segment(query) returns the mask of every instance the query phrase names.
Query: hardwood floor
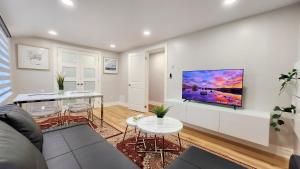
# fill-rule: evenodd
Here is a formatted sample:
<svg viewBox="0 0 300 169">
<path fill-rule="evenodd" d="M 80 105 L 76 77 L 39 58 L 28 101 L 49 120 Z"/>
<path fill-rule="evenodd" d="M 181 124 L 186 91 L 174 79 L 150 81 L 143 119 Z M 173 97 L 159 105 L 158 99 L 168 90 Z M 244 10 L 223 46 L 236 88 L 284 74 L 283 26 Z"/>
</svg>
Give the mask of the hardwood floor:
<svg viewBox="0 0 300 169">
<path fill-rule="evenodd" d="M 184 139 L 200 146 L 203 146 L 218 153 L 225 155 L 249 165 L 261 169 L 277 169 L 281 168 L 286 169 L 288 168 L 288 160 L 284 158 L 256 149 L 240 144 L 231 141 L 215 136 L 186 127 L 180 132 L 182 139 Z M 126 126 L 126 122 L 125 121 L 128 117 L 136 115 L 141 113 L 130 110 L 126 107 L 120 106 L 113 106 L 109 107 L 104 107 L 104 120 L 119 130 L 124 131 Z M 99 117 L 100 113 L 100 109 L 95 109 L 94 114 Z M 143 113 L 146 115 L 152 115 L 152 113 Z"/>
</svg>

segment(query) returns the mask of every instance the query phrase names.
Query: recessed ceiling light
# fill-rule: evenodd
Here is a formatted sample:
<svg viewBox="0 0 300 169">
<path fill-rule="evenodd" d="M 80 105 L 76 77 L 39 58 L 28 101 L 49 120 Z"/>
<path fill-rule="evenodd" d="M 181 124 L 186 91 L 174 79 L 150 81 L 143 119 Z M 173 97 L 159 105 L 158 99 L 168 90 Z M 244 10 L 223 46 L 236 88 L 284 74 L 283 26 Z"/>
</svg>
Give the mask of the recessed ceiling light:
<svg viewBox="0 0 300 169">
<path fill-rule="evenodd" d="M 223 4 L 226 6 L 229 6 L 234 4 L 238 1 L 236 0 L 224 0 Z"/>
<path fill-rule="evenodd" d="M 151 34 L 152 33 L 148 30 L 146 30 L 142 33 L 146 36 L 150 36 Z"/>
<path fill-rule="evenodd" d="M 51 30 L 47 32 L 51 35 L 57 36 L 56 35 L 58 34 L 56 33 L 58 32 Z"/>
<path fill-rule="evenodd" d="M 110 44 L 111 49 L 112 48 L 116 48 L 116 45 L 114 44 Z"/>
<path fill-rule="evenodd" d="M 62 3 L 70 7 L 73 7 L 74 6 L 74 2 L 71 0 L 61 0 Z"/>
</svg>

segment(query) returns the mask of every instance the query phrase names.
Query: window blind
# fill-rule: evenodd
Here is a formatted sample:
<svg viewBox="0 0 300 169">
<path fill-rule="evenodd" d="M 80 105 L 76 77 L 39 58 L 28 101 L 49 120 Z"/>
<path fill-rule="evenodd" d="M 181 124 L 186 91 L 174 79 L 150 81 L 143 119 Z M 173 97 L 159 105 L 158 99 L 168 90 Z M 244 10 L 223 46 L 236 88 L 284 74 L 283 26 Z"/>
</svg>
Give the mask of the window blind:
<svg viewBox="0 0 300 169">
<path fill-rule="evenodd" d="M 12 85 L 11 81 L 10 64 L 9 42 L 9 37 L 8 39 L 3 30 L 3 29 L 0 28 L 0 103 L 4 102 L 8 97 L 12 95 Z"/>
</svg>

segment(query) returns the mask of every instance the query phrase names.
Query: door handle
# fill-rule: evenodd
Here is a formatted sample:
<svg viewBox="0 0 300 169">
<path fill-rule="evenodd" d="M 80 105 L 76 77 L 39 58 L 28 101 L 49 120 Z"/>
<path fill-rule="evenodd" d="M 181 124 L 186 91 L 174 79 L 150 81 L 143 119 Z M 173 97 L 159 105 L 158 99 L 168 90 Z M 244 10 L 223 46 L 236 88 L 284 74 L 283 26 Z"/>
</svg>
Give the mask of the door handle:
<svg viewBox="0 0 300 169">
<path fill-rule="evenodd" d="M 129 88 L 131 85 L 132 84 L 128 84 Z"/>
</svg>

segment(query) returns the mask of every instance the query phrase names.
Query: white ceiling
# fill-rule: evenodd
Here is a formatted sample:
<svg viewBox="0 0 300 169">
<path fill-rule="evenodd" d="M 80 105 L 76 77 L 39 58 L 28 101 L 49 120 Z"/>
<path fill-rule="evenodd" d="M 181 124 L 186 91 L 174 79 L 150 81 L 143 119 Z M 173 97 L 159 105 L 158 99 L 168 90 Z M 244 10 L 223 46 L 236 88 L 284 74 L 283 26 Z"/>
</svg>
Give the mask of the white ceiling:
<svg viewBox="0 0 300 169">
<path fill-rule="evenodd" d="M 31 36 L 58 40 L 75 44 L 121 52 L 135 47 L 154 43 L 184 34 L 212 26 L 270 10 L 288 5 L 300 0 L 241 0 L 234 6 L 225 9 L 222 4 L 223 0 L 73 0 L 75 4 L 75 8 L 67 8 L 63 6 L 60 0 L 0 0 L 0 13 L 7 25 L 13 37 L 26 36 Z M 142 32 L 145 28 L 151 30 L 152 35 L 148 37 L 144 37 Z M 58 32 L 58 36 L 53 37 L 47 33 L 50 28 Z M 116 48 L 112 49 L 108 46 L 112 43 L 116 44 Z"/>
</svg>

